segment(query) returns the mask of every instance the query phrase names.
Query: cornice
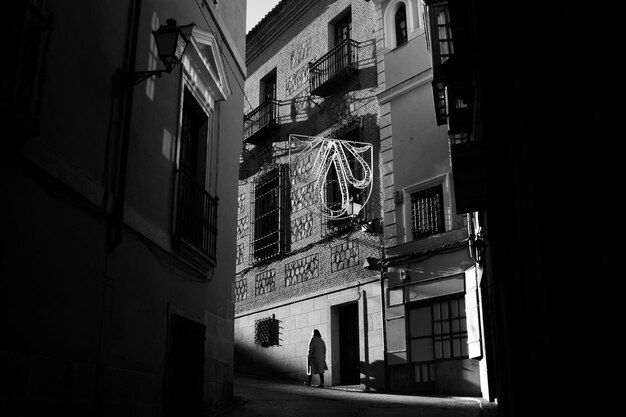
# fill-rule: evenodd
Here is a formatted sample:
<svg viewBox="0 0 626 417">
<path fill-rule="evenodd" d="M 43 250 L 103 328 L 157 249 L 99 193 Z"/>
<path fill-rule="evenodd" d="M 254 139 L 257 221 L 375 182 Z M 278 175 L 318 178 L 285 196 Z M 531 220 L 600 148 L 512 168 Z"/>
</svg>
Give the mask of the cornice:
<svg viewBox="0 0 626 417">
<path fill-rule="evenodd" d="M 304 15 L 307 11 L 315 5 L 315 0 L 283 0 L 271 11 L 250 31 L 246 37 L 246 65 L 253 61 L 266 47 L 271 45 L 292 25 L 299 22 L 300 17 Z"/>
</svg>

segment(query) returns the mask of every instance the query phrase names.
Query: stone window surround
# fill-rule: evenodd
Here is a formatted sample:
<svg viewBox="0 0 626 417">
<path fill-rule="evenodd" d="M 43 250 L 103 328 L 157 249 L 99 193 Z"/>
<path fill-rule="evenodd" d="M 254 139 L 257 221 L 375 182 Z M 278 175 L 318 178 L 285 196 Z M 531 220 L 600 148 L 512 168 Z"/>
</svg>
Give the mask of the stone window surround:
<svg viewBox="0 0 626 417">
<path fill-rule="evenodd" d="M 382 20 L 383 29 L 384 46 L 390 50 L 396 48 L 395 23 L 395 14 L 399 6 L 404 3 L 406 10 L 407 32 L 407 37 L 409 41 L 424 31 L 423 24 L 420 20 L 420 14 L 423 9 L 421 1 L 415 0 L 390 0 L 386 6 L 382 5 L 383 9 L 382 13 L 383 21 Z"/>
</svg>

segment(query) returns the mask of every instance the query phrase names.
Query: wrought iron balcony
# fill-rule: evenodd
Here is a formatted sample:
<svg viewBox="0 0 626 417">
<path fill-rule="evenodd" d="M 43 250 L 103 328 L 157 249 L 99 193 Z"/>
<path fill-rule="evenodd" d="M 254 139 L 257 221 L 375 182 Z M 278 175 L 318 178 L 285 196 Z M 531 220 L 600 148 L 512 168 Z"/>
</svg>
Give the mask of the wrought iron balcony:
<svg viewBox="0 0 626 417">
<path fill-rule="evenodd" d="M 175 234 L 175 239 L 178 244 L 177 248 L 184 255 L 188 257 L 195 263 L 205 270 L 215 265 L 216 259 L 217 215 L 218 198 L 210 195 L 203 186 L 197 183 L 193 176 L 184 170 L 177 170 L 177 177 L 176 225 Z"/>
<path fill-rule="evenodd" d="M 3 12 L 0 23 L 3 28 L 3 34 L 6 33 L 5 44 L 8 48 L 4 55 L 11 60 L 0 67 L 0 121 L 4 123 L 17 124 L 17 128 L 9 129 L 25 137 L 37 133 L 39 102 L 49 38 L 52 29 L 53 19 L 49 16 L 44 16 L 32 1 L 14 1 L 3 4 Z"/>
<path fill-rule="evenodd" d="M 323 97 L 328 95 L 337 84 L 350 75 L 358 71 L 358 53 L 360 43 L 351 39 L 346 39 L 331 50 L 315 62 L 309 64 L 309 81 L 311 94 Z"/>
<path fill-rule="evenodd" d="M 244 141 L 254 144 L 261 142 L 265 138 L 266 134 L 277 128 L 279 124 L 280 108 L 280 102 L 274 99 L 266 100 L 266 101 L 256 108 L 244 116 Z"/>
</svg>

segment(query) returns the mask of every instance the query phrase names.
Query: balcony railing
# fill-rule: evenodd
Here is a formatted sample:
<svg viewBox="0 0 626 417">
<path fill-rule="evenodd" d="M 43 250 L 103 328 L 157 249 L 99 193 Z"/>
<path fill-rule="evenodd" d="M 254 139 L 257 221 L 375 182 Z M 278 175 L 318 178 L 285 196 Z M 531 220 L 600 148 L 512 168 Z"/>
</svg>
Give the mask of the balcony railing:
<svg viewBox="0 0 626 417">
<path fill-rule="evenodd" d="M 11 62 L 2 65 L 0 71 L 0 111 L 2 115 L 2 120 L 17 121 L 22 134 L 27 134 L 36 132 L 39 109 L 39 100 L 46 54 L 48 47 L 49 34 L 52 30 L 53 18 L 44 15 L 31 1 L 10 0 L 4 5 L 0 23 L 8 37 L 3 40 L 8 49 L 5 53 L 5 57 L 11 57 Z"/>
<path fill-rule="evenodd" d="M 315 62 L 309 64 L 309 81 L 311 94 L 322 96 L 327 95 L 337 83 L 347 76 L 358 70 L 358 58 L 359 42 L 347 38 Z"/>
<path fill-rule="evenodd" d="M 217 220 L 217 214 L 218 198 L 212 196 L 199 184 L 195 180 L 192 175 L 183 170 L 178 170 L 177 174 L 178 194 L 177 198 L 176 235 L 180 241 L 191 245 L 212 263 L 215 264 L 216 254 Z"/>
<path fill-rule="evenodd" d="M 266 100 L 266 101 L 250 112 L 245 115 L 244 120 L 244 141 L 251 143 L 257 143 L 263 139 L 263 132 L 266 132 L 278 126 L 280 102 L 274 99 Z"/>
</svg>

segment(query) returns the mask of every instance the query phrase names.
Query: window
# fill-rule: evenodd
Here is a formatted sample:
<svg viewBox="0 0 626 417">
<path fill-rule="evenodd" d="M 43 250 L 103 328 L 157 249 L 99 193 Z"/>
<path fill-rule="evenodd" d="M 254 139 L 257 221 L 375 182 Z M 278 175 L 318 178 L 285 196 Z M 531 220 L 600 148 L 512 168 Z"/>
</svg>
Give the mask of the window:
<svg viewBox="0 0 626 417">
<path fill-rule="evenodd" d="M 325 184 L 326 199 L 328 206 L 331 210 L 337 210 L 341 208 L 342 201 L 341 194 L 341 187 L 336 169 L 332 168 L 328 172 Z M 326 225 L 328 232 L 332 231 L 341 233 L 352 229 L 354 219 L 349 218 L 337 220 L 327 220 Z M 355 155 L 347 153 L 346 156 L 349 167 L 355 178 L 363 178 L 364 175 L 362 165 L 356 163 Z M 365 190 L 356 188 L 349 183 L 347 191 L 353 203 L 362 204 L 366 197 L 364 196 Z M 359 141 L 359 129 L 355 128 L 346 134 L 341 136 L 341 140 L 355 141 Z M 364 218 L 364 210 L 356 215 L 359 220 Z"/>
<path fill-rule="evenodd" d="M 11 58 L 11 64 L 5 63 L 0 69 L 0 121 L 12 125 L 17 124 L 16 128 L 10 129 L 16 135 L 24 138 L 34 134 L 38 131 L 39 102 L 49 38 L 52 31 L 53 18 L 46 16 L 41 12 L 41 1 L 22 1 L 12 0 L 3 3 L 3 11 L 1 20 L 2 32 L 6 47 L 5 56 Z"/>
<path fill-rule="evenodd" d="M 410 359 L 414 366 L 414 382 L 419 383 L 432 381 L 435 377 L 431 364 L 437 361 L 468 358 L 467 335 L 467 330 L 464 298 L 460 295 L 453 298 L 436 301 L 428 305 L 422 305 L 410 308 L 408 312 L 409 322 L 408 335 L 408 343 Z"/>
<path fill-rule="evenodd" d="M 287 248 L 289 232 L 289 213 L 290 201 L 288 171 L 288 165 L 280 165 L 259 176 L 255 180 L 253 188 L 253 195 L 251 199 L 254 203 L 254 225 L 253 238 L 251 251 L 252 257 L 251 263 L 258 263 L 272 258 L 287 252 Z"/>
<path fill-rule="evenodd" d="M 260 95 L 263 99 L 259 115 L 260 119 L 259 123 L 261 126 L 266 125 L 271 122 L 275 122 L 277 118 L 277 102 L 276 100 L 277 96 L 276 92 L 277 80 L 276 70 L 274 69 L 271 73 L 262 79 L 261 84 L 261 90 Z"/>
<path fill-rule="evenodd" d="M 413 234 L 413 238 L 416 239 L 435 234 L 440 233 L 445 231 L 444 211 L 443 190 L 443 184 L 438 185 L 424 189 L 411 194 L 411 226 Z"/>
<path fill-rule="evenodd" d="M 209 115 L 205 111 L 188 88 L 184 89 L 180 141 L 179 168 L 177 172 L 177 178 L 178 192 L 176 204 L 176 228 L 175 233 L 180 243 L 193 246 L 197 250 L 211 262 L 215 263 L 217 223 L 217 199 L 209 194 L 207 190 L 207 172 L 211 171 L 209 166 L 210 156 L 209 142 L 211 127 Z"/>
<path fill-rule="evenodd" d="M 406 6 L 402 3 L 398 8 L 395 14 L 395 18 L 394 19 L 395 23 L 396 45 L 397 47 L 407 42 L 408 39 L 407 32 Z"/>
<path fill-rule="evenodd" d="M 352 28 L 351 13 L 349 10 L 345 17 L 343 17 L 334 24 L 334 35 L 335 45 L 338 45 L 343 42 L 351 39 L 351 30 Z"/>
<path fill-rule="evenodd" d="M 186 259 L 190 265 L 202 273 L 207 272 L 216 265 L 217 208 L 218 199 L 215 193 L 217 189 L 216 181 L 218 165 L 217 155 L 218 137 L 213 121 L 219 117 L 219 102 L 227 99 L 231 92 L 228 79 L 225 75 L 224 66 L 218 50 L 218 44 L 213 34 L 194 25 L 188 25 L 181 29 L 187 38 L 194 40 L 186 50 L 182 62 L 182 78 L 180 95 L 179 126 L 177 134 L 178 144 L 176 175 L 176 191 L 174 205 L 173 246 L 177 253 Z"/>
<path fill-rule="evenodd" d="M 255 320 L 255 344 L 261 345 L 262 347 L 279 346 L 280 338 L 280 329 L 279 322 L 273 314 L 272 317 L 268 317 L 263 319 L 259 319 Z"/>
<path fill-rule="evenodd" d="M 277 83 L 276 68 L 260 80 L 259 93 L 259 106 L 244 115 L 244 140 L 257 144 L 266 135 L 255 135 L 275 127 L 278 122 L 279 112 L 279 103 L 276 98 L 277 97 L 276 90 Z M 253 141 L 252 136 L 256 136 Z"/>
</svg>

